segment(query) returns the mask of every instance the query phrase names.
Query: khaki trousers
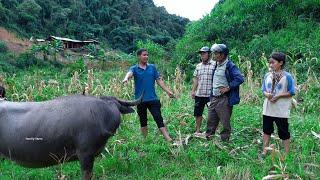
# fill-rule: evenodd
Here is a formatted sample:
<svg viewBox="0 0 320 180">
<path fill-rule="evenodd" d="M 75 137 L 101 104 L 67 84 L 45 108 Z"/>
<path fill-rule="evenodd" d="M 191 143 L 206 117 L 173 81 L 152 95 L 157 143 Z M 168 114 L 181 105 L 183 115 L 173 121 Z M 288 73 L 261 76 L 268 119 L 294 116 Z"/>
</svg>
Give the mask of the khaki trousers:
<svg viewBox="0 0 320 180">
<path fill-rule="evenodd" d="M 224 141 L 228 141 L 230 137 L 231 133 L 231 126 L 230 121 L 233 107 L 228 105 L 228 97 L 225 95 L 218 97 L 213 97 L 211 100 L 210 105 L 208 109 L 208 113 L 207 130 L 206 132 L 207 136 L 214 135 L 217 128 L 220 121 L 221 121 L 223 128 L 224 129 L 220 132 L 221 140 Z"/>
</svg>

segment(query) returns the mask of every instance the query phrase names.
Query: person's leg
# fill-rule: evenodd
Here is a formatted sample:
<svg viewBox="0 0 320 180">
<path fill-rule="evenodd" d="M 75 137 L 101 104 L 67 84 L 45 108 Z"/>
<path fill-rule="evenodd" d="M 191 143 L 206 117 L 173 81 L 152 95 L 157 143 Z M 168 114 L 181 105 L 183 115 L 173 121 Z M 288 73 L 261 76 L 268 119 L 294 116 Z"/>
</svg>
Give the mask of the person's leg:
<svg viewBox="0 0 320 180">
<path fill-rule="evenodd" d="M 147 103 L 143 102 L 137 106 L 137 112 L 139 117 L 140 123 L 141 128 L 140 129 L 143 136 L 146 137 L 148 133 L 147 122 L 147 109 L 146 104 Z"/>
<path fill-rule="evenodd" d="M 196 130 L 195 133 L 200 133 L 200 130 L 203 118 L 202 116 L 206 102 L 204 97 L 197 97 L 196 95 L 195 99 L 194 114 L 194 115 L 196 119 L 196 128 L 195 126 Z"/>
<path fill-rule="evenodd" d="M 141 134 L 144 136 L 142 137 L 147 137 L 148 133 L 148 127 L 146 126 L 140 128 Z"/>
<path fill-rule="evenodd" d="M 279 138 L 283 140 L 284 147 L 285 149 L 285 153 L 287 154 L 289 153 L 290 145 L 290 137 L 289 128 L 288 119 L 286 118 L 277 118 L 275 121 L 275 122 L 277 126 Z"/>
<path fill-rule="evenodd" d="M 274 130 L 272 117 L 267 116 L 263 115 L 263 134 L 264 132 L 263 137 L 263 149 L 262 154 L 265 155 L 267 154 L 267 152 L 266 148 L 269 147 L 270 137 Z"/>
<path fill-rule="evenodd" d="M 231 122 L 232 109 L 233 107 L 228 105 L 228 98 L 229 97 L 225 96 L 221 98 L 219 98 L 219 102 L 216 108 L 216 111 L 223 126 L 223 130 L 220 132 L 221 140 L 224 141 L 229 141 L 231 134 Z"/>
<path fill-rule="evenodd" d="M 161 114 L 161 104 L 159 100 L 154 100 L 156 101 L 151 101 L 148 107 L 148 108 L 154 119 L 157 125 L 157 126 L 165 139 L 165 140 L 170 141 L 172 141 L 171 137 L 170 137 L 168 132 L 163 122 L 163 118 Z"/>
<path fill-rule="evenodd" d="M 172 139 L 169 135 L 168 131 L 167 131 L 166 127 L 163 127 L 159 128 L 159 129 L 166 141 L 172 141 Z"/>
<path fill-rule="evenodd" d="M 195 133 L 201 133 L 200 129 L 201 127 L 203 117 L 201 116 L 196 116 L 196 128 Z"/>
<path fill-rule="evenodd" d="M 285 139 L 287 140 L 283 140 L 285 151 L 285 152 L 288 156 L 289 153 L 290 147 L 290 139 Z"/>
<path fill-rule="evenodd" d="M 207 124 L 206 137 L 208 138 L 215 134 L 215 132 L 218 126 L 220 120 L 216 111 L 217 101 L 217 99 L 213 98 L 211 102 L 209 107 L 208 108 L 208 117 Z"/>
<path fill-rule="evenodd" d="M 270 135 L 264 133 L 263 136 L 263 149 L 262 154 L 265 155 L 267 154 L 267 149 L 266 149 L 269 145 L 270 139 Z"/>
</svg>

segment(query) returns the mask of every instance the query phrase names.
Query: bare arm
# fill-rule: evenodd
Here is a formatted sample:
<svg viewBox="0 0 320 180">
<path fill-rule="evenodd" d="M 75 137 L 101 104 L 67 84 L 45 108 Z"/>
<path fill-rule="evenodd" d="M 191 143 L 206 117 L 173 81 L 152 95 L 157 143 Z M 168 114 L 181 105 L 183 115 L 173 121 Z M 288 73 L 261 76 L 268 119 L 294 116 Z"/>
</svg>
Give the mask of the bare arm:
<svg viewBox="0 0 320 180">
<path fill-rule="evenodd" d="M 199 78 L 195 77 L 193 79 L 193 84 L 191 93 L 191 97 L 194 99 L 195 97 L 195 93 L 197 89 L 198 85 L 198 79 Z"/>
<path fill-rule="evenodd" d="M 126 75 L 122 82 L 123 83 L 125 84 L 129 82 L 128 81 L 133 77 L 133 74 L 130 70 Z"/>
<path fill-rule="evenodd" d="M 157 84 L 167 93 L 170 98 L 174 98 L 174 95 L 171 90 L 167 87 L 162 79 L 163 78 L 160 78 L 156 80 Z"/>
</svg>

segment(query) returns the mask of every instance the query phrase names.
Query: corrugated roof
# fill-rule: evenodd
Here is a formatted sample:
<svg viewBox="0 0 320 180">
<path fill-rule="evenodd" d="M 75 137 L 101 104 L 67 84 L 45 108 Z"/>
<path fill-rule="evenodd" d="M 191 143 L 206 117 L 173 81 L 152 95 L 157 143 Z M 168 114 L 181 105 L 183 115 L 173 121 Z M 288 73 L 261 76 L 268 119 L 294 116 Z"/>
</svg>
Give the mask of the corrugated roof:
<svg viewBox="0 0 320 180">
<path fill-rule="evenodd" d="M 36 39 L 36 42 L 45 42 L 45 40 L 43 39 Z"/>
<path fill-rule="evenodd" d="M 45 40 L 56 39 L 54 40 L 59 40 L 67 42 L 82 43 L 99 43 L 98 41 L 94 40 L 86 40 L 84 41 L 78 40 L 67 38 L 60 37 L 54 36 L 50 36 Z"/>
<path fill-rule="evenodd" d="M 49 36 L 54 39 L 63 41 L 76 42 L 83 42 L 83 41 L 71 39 L 69 38 L 65 38 L 53 36 Z"/>
</svg>

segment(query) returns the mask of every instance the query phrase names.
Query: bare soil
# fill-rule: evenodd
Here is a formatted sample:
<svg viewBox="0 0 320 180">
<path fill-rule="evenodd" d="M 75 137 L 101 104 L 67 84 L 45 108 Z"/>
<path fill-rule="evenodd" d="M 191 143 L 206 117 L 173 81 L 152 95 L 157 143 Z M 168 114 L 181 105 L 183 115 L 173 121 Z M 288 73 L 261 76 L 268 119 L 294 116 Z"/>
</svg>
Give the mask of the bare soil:
<svg viewBox="0 0 320 180">
<path fill-rule="evenodd" d="M 5 42 L 6 43 L 9 50 L 17 54 L 19 54 L 25 51 L 29 48 L 30 48 L 32 44 L 29 40 L 23 39 L 18 38 L 17 35 L 9 31 L 2 27 L 0 27 L 0 40 Z"/>
</svg>

